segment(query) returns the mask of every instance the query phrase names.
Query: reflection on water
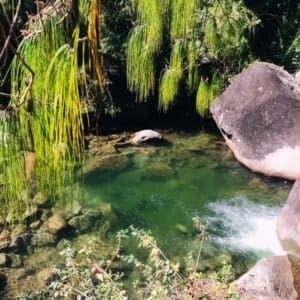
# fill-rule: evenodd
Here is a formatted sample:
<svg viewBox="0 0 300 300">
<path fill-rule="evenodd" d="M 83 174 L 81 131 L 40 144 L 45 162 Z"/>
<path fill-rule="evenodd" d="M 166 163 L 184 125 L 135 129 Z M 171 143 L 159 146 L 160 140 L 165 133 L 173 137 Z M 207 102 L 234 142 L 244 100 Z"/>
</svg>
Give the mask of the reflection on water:
<svg viewBox="0 0 300 300">
<path fill-rule="evenodd" d="M 91 172 L 86 176 L 85 185 L 85 202 L 90 206 L 96 206 L 103 202 L 111 203 L 117 215 L 117 222 L 115 231 L 133 224 L 138 227 L 151 230 L 161 246 L 170 255 L 182 255 L 190 249 L 195 237 L 192 227 L 192 218 L 197 214 L 203 221 L 208 220 L 211 243 L 219 250 L 247 253 L 251 252 L 258 256 L 263 256 L 272 253 L 280 253 L 280 247 L 276 240 L 275 227 L 276 218 L 280 206 L 287 197 L 289 185 L 283 182 L 257 176 L 238 164 L 231 155 L 226 146 L 214 137 L 204 134 L 200 134 L 192 136 L 182 136 L 173 134 L 167 137 L 173 145 L 166 147 L 156 148 L 152 147 L 123 149 L 121 154 L 126 158 L 126 166 L 114 165 L 112 170 L 100 170 Z"/>
</svg>

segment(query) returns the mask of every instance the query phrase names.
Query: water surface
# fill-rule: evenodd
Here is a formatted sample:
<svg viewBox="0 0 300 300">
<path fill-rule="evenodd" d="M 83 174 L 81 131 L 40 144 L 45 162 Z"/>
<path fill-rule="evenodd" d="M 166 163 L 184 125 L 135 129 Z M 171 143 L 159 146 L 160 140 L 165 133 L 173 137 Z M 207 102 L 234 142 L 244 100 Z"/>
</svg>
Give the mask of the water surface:
<svg viewBox="0 0 300 300">
<path fill-rule="evenodd" d="M 233 157 L 222 140 L 214 136 L 201 133 L 190 135 L 177 133 L 166 135 L 171 144 L 163 147 L 135 147 L 120 149 L 118 162 L 112 160 L 111 169 L 102 167 L 86 175 L 84 188 L 85 192 L 85 202 L 88 206 L 95 207 L 104 202 L 111 204 L 117 216 L 117 222 L 114 226 L 115 232 L 132 224 L 140 228 L 150 230 L 166 253 L 171 256 L 183 256 L 190 250 L 199 246 L 195 241 L 196 235 L 192 225 L 192 218 L 198 216 L 202 222 L 208 224 L 208 239 L 211 249 L 215 249 L 219 253 L 231 253 L 258 258 L 282 252 L 276 237 L 275 227 L 280 208 L 287 197 L 291 185 L 284 181 L 272 179 L 254 174 L 239 164 Z M 209 250 L 211 255 L 215 255 L 213 250 Z M 111 154 L 108 159 L 112 159 Z"/>
</svg>

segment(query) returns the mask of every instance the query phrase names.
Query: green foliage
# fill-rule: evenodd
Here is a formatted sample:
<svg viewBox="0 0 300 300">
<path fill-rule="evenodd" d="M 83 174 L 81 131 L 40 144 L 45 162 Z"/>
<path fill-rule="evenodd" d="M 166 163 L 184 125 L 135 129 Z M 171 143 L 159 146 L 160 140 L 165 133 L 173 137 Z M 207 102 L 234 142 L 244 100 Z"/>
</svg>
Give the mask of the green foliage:
<svg viewBox="0 0 300 300">
<path fill-rule="evenodd" d="M 195 40 L 193 40 L 189 42 L 187 49 L 187 53 L 188 73 L 188 78 L 187 83 L 190 91 L 194 91 L 197 87 L 199 83 L 200 79 L 200 72 L 197 66 L 197 62 L 198 54 L 197 44 Z"/>
<path fill-rule="evenodd" d="M 202 79 L 199 86 L 197 93 L 196 104 L 196 109 L 198 113 L 202 116 L 206 116 L 205 115 L 209 106 L 210 98 L 210 93 L 208 84 Z"/>
<path fill-rule="evenodd" d="M 183 75 L 183 46 L 181 42 L 177 42 L 174 46 L 172 50 L 170 64 L 169 68 L 163 75 L 160 86 L 159 108 L 163 110 L 163 111 L 167 111 L 170 105 L 171 105 L 177 94 L 179 89 L 179 85 Z"/>
<path fill-rule="evenodd" d="M 137 25 L 132 31 L 129 38 L 127 53 L 127 70 L 128 86 L 130 90 L 137 93 L 137 98 L 140 102 L 146 100 L 154 90 L 155 84 L 155 58 L 161 47 L 163 39 L 163 20 L 162 9 L 164 1 L 155 0 L 151 1 L 143 0 L 132 0 L 132 7 L 134 12 L 137 16 Z"/>
<path fill-rule="evenodd" d="M 197 93 L 196 102 L 196 109 L 199 114 L 203 117 L 207 116 L 210 105 L 216 96 L 222 91 L 223 87 L 224 84 L 222 79 L 219 74 L 215 72 L 212 77 L 211 82 L 209 85 L 205 80 L 201 80 Z"/>
<path fill-rule="evenodd" d="M 182 78 L 186 78 L 187 87 L 193 93 L 199 85 L 201 77 L 207 78 L 208 82 L 212 82 L 212 88 L 207 87 L 206 93 L 210 95 L 206 98 L 203 81 L 198 90 L 196 104 L 197 110 L 200 114 L 205 115 L 212 100 L 217 94 L 228 78 L 242 69 L 250 60 L 248 40 L 255 27 L 259 22 L 253 13 L 245 7 L 242 1 L 208 1 L 204 3 L 198 0 L 185 1 L 179 0 L 161 1 L 160 8 L 152 3 L 153 7 L 146 6 L 143 0 L 135 0 L 132 5 L 137 13 L 137 26 L 132 32 L 128 43 L 127 66 L 127 77 L 130 90 L 136 92 L 140 100 L 147 100 L 155 88 L 156 63 L 155 59 L 162 44 L 162 37 L 170 46 L 170 59 L 169 66 L 165 68 L 159 87 L 159 108 L 166 112 L 177 96 L 181 87 Z M 221 83 L 213 77 L 216 72 L 224 74 L 224 79 Z M 152 34 L 152 25 L 157 31 L 157 37 L 148 38 Z M 210 66 L 210 72 L 205 71 L 200 67 L 205 64 Z M 143 61 L 141 58 L 146 51 L 147 59 Z M 159 18 L 156 13 L 164 16 Z"/>
<path fill-rule="evenodd" d="M 83 148 L 81 107 L 78 83 L 78 51 L 79 29 L 74 30 L 72 45 L 66 44 L 68 37 L 67 31 L 71 28 L 70 23 L 61 23 L 61 14 L 53 17 L 48 17 L 28 25 L 31 33 L 23 40 L 18 49 L 19 55 L 15 57 L 12 64 L 11 78 L 12 86 L 11 90 L 12 96 L 10 106 L 13 116 L 7 120 L 4 120 L 5 133 L 9 134 L 8 142 L 1 143 L 0 150 L 5 161 L 2 165 L 2 171 L 5 175 L 4 194 L 6 205 L 1 207 L 1 214 L 10 214 L 17 218 L 21 218 L 33 193 L 38 189 L 46 194 L 54 197 L 62 194 L 65 184 L 73 181 L 75 168 L 81 157 L 81 153 Z M 36 164 L 35 173 L 32 169 L 31 174 L 27 174 L 28 163 L 26 157 L 29 151 L 34 152 Z M 18 57 L 24 57 L 26 64 L 22 60 Z"/>
<path fill-rule="evenodd" d="M 194 291 L 193 286 L 198 280 L 202 278 L 202 275 L 196 272 L 202 248 L 202 243 L 205 237 L 205 233 L 201 236 L 200 247 L 194 270 L 188 271 L 186 274 L 180 271 L 180 265 L 169 260 L 149 232 L 130 226 L 128 229 L 120 231 L 117 235 L 115 249 L 109 257 L 105 257 L 99 258 L 99 253 L 97 253 L 97 247 L 98 239 L 92 237 L 87 245 L 78 250 L 68 246 L 60 253 L 65 257 L 65 266 L 61 267 L 55 267 L 53 279 L 44 291 L 35 291 L 34 297 L 39 297 L 43 295 L 48 295 L 51 299 L 55 298 L 72 299 L 75 297 L 82 297 L 86 299 L 113 299 L 117 300 L 136 299 L 158 300 L 177 299 L 183 299 L 188 295 L 196 295 L 210 299 L 219 299 L 218 297 L 226 297 L 226 299 L 239 299 L 232 287 L 228 283 L 232 281 L 233 277 L 232 267 L 225 262 L 220 272 L 216 272 L 210 276 L 214 286 L 210 291 L 202 289 L 202 285 L 199 285 Z M 139 276 L 129 282 L 126 282 L 127 273 L 125 274 L 116 271 L 118 264 L 126 266 L 125 271 L 138 273 Z M 129 253 L 124 253 L 124 245 L 126 241 L 132 244 L 136 244 L 142 256 L 137 254 Z M 26 295 L 22 295 L 19 299 L 29 299 Z M 200 227 L 205 230 L 206 227 Z"/>
<path fill-rule="evenodd" d="M 285 55 L 284 61 L 285 59 L 285 61 L 292 69 L 297 70 L 300 68 L 300 31 L 299 31 L 296 36 L 292 43 L 288 49 Z"/>
<path fill-rule="evenodd" d="M 138 26 L 132 31 L 131 36 L 128 43 L 127 56 L 127 66 L 128 86 L 131 91 L 136 91 L 138 100 L 141 101 L 145 100 L 150 94 L 154 92 L 155 82 L 155 59 L 154 54 L 151 47 L 144 46 L 144 31 L 142 27 Z"/>
</svg>

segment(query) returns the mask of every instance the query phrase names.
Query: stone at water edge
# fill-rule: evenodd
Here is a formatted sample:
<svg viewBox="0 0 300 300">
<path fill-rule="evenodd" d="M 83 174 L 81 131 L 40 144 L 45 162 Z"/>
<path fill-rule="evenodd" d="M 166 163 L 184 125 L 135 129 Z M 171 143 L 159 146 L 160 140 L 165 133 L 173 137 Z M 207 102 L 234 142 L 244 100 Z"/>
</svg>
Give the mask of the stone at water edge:
<svg viewBox="0 0 300 300">
<path fill-rule="evenodd" d="M 277 221 L 277 235 L 283 249 L 288 253 L 296 256 L 300 259 L 300 179 L 295 182 L 295 183 L 284 206 L 281 211 L 280 215 Z"/>
<path fill-rule="evenodd" d="M 150 140 L 157 140 L 157 139 L 161 140 L 162 138 L 161 134 L 153 130 L 152 130 L 146 129 L 148 130 L 143 130 L 136 132 L 131 140 L 131 142 L 135 145 L 141 145 L 141 144 Z"/>
<path fill-rule="evenodd" d="M 216 99 L 211 108 L 212 115 L 224 137 L 227 143 L 239 161 L 254 171 L 273 176 L 281 177 L 293 180 L 300 177 L 300 87 L 293 76 L 288 73 L 281 68 L 271 64 L 265 63 L 255 63 L 233 79 L 232 83 L 221 96 Z"/>
<path fill-rule="evenodd" d="M 8 255 L 4 253 L 0 253 L 0 267 L 7 267 L 7 266 L 9 263 L 9 259 Z"/>
<path fill-rule="evenodd" d="M 236 292 L 244 299 L 273 300 L 296 300 L 298 295 L 294 287 L 294 278 L 291 267 L 291 264 L 287 256 L 275 256 L 263 259 L 256 263 L 256 265 L 232 284 Z"/>
<path fill-rule="evenodd" d="M 47 224 L 47 231 L 52 234 L 54 234 L 54 235 L 58 233 L 62 230 L 67 226 L 67 224 L 64 218 L 58 215 L 54 215 L 48 219 Z"/>
</svg>

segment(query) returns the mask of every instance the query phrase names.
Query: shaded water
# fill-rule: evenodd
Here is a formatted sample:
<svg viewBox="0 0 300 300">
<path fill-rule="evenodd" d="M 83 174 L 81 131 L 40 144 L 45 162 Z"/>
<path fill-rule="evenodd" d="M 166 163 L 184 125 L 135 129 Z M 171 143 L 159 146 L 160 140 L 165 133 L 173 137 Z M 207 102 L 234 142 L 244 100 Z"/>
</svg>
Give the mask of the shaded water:
<svg viewBox="0 0 300 300">
<path fill-rule="evenodd" d="M 256 258 L 282 252 L 276 237 L 275 226 L 280 207 L 287 197 L 290 185 L 283 181 L 263 177 L 252 173 L 235 161 L 225 144 L 214 136 L 206 134 L 189 135 L 171 134 L 166 137 L 172 143 L 164 147 L 149 147 L 121 149 L 117 157 L 122 158 L 111 164 L 111 170 L 101 167 L 85 176 L 85 204 L 92 207 L 104 202 L 111 204 L 117 216 L 117 222 L 114 229 L 119 230 L 132 224 L 137 227 L 151 230 L 159 245 L 171 256 L 183 256 L 195 246 L 195 233 L 192 226 L 192 217 L 199 216 L 203 223 L 208 222 L 209 243 L 211 247 L 207 256 L 212 256 L 215 250 L 219 253 L 233 253 Z"/>
</svg>

